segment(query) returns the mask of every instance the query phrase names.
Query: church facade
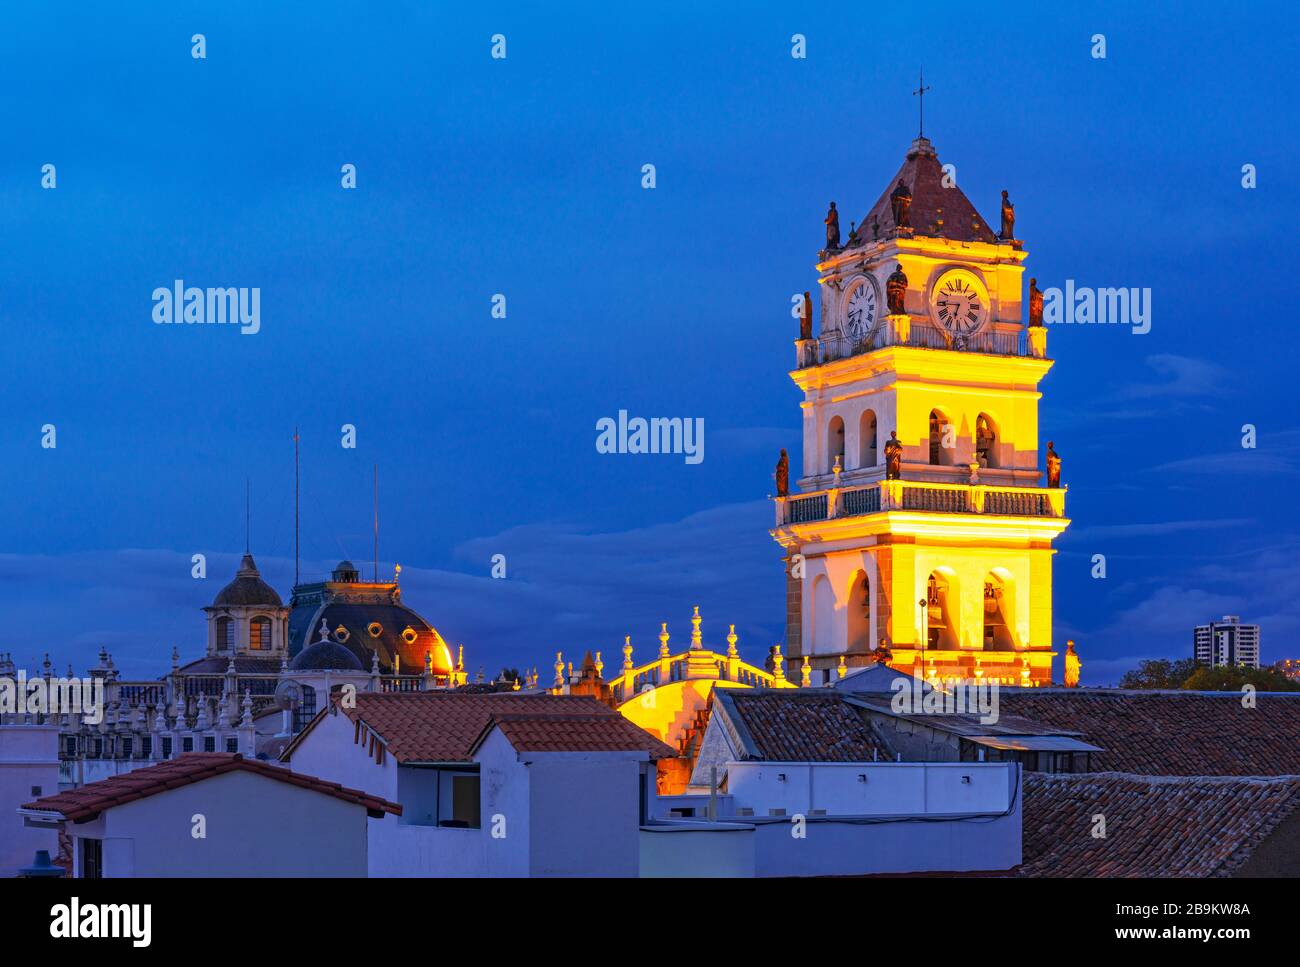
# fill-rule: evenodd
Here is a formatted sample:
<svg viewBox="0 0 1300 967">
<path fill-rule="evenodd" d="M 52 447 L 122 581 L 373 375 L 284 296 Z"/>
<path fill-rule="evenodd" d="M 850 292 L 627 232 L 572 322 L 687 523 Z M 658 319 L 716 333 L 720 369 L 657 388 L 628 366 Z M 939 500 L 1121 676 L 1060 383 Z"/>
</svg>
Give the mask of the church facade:
<svg viewBox="0 0 1300 967">
<path fill-rule="evenodd" d="M 912 142 L 901 168 L 869 212 L 843 242 L 834 205 L 828 215 L 826 247 L 819 253 L 820 327 L 815 336 L 808 294 L 791 378 L 803 393 L 803 467 L 791 490 L 787 458 L 778 463 L 773 537 L 783 550 L 787 580 L 787 652 L 792 663 L 809 659 L 821 682 L 837 677 L 833 669 L 880 660 L 933 682 L 958 679 L 1038 686 L 1052 681 L 1052 542 L 1067 527 L 1059 459 L 1050 441 L 1040 467 L 1039 386 L 1052 367 L 1041 319 L 1041 296 L 1031 279 L 1028 308 L 1022 296 L 1025 248 L 1014 232 L 1014 207 L 1003 191 L 999 231 L 994 231 L 956 184 L 954 168 L 941 164 L 933 144 L 922 135 Z"/>
</svg>

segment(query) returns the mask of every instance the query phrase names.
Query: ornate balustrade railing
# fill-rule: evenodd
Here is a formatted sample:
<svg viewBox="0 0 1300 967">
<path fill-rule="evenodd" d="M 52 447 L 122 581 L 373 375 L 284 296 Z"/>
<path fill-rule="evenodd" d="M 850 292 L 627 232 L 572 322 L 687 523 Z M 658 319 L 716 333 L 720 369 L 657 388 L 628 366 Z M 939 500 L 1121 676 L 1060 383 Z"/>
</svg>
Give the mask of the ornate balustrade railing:
<svg viewBox="0 0 1300 967">
<path fill-rule="evenodd" d="M 824 491 L 785 498 L 779 502 L 778 525 L 798 524 L 895 510 L 1026 517 L 1064 517 L 1064 489 L 994 487 L 976 484 L 934 484 L 909 481 L 885 480 L 860 487 Z"/>
<path fill-rule="evenodd" d="M 680 653 L 672 656 L 626 670 L 609 682 L 615 701 L 622 703 L 648 688 L 653 688 L 685 678 L 689 660 L 688 653 Z M 719 679 L 757 687 L 771 687 L 777 680 L 774 674 L 740 660 L 712 651 Z M 665 663 L 669 672 L 663 674 Z"/>
<path fill-rule="evenodd" d="M 908 328 L 907 337 L 898 344 L 912 347 L 1009 356 L 1031 356 L 1033 353 L 1023 330 L 1015 332 L 984 332 L 969 334 L 951 334 L 946 330 L 929 325 L 913 322 Z M 870 352 L 889 345 L 887 334 L 878 329 L 866 337 L 856 338 L 837 332 L 826 333 L 817 339 L 803 343 L 798 361 L 801 366 L 812 366 Z"/>
</svg>

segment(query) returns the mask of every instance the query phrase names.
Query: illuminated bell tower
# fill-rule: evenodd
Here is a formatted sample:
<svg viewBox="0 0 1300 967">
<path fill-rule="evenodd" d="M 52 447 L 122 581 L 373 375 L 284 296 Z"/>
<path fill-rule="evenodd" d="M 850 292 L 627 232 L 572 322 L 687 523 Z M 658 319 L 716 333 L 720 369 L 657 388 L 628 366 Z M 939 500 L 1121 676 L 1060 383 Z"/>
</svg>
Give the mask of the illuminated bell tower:
<svg viewBox="0 0 1300 967">
<path fill-rule="evenodd" d="M 939 161 L 931 141 L 919 136 L 877 202 L 842 244 L 835 211 L 828 213 L 827 247 L 819 255 L 821 327 L 815 338 L 807 319 L 796 344 L 797 363 L 790 375 L 803 394 L 803 469 L 791 494 L 777 494 L 774 537 L 787 554 L 787 653 L 794 664 L 807 654 L 822 680 L 832 679 L 842 657 L 850 668 L 880 657 L 895 667 L 932 679 L 980 679 L 1008 684 L 1045 684 L 1052 680 L 1052 542 L 1068 525 L 1058 473 L 1039 471 L 1038 385 L 1051 367 L 1041 320 L 1022 320 L 1024 247 L 1014 236 L 1014 210 L 1004 192 L 999 232 L 990 228 Z"/>
</svg>

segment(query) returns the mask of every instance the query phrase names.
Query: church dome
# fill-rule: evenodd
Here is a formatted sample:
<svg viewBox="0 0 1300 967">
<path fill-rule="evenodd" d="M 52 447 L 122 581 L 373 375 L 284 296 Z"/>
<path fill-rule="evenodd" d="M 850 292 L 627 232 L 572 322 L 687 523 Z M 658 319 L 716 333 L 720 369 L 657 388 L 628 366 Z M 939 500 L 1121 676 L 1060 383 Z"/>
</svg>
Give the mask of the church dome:
<svg viewBox="0 0 1300 967">
<path fill-rule="evenodd" d="M 382 673 L 423 674 L 426 655 L 430 656 L 431 671 L 436 675 L 447 675 L 457 668 L 451 650 L 435 628 L 412 609 L 402 603 L 395 586 L 376 591 L 371 585 L 354 591 L 334 584 L 327 593 L 301 588 L 295 596 L 289 622 L 289 653 L 295 661 L 298 655 L 314 646 L 322 620 L 333 630 L 331 641 L 353 653 L 363 669 L 369 670 L 373 655 L 378 655 Z"/>
<path fill-rule="evenodd" d="M 298 653 L 288 665 L 290 671 L 343 671 L 362 672 L 366 670 L 357 656 L 349 647 L 329 638 L 327 623 L 322 619 L 320 632 L 321 638 Z"/>
<path fill-rule="evenodd" d="M 282 607 L 282 602 L 277 592 L 262 579 L 251 554 L 244 554 L 235 578 L 220 591 L 213 602 L 213 607 L 249 606 Z"/>
<path fill-rule="evenodd" d="M 331 641 L 320 641 L 309 646 L 298 654 L 288 666 L 291 671 L 323 670 L 360 672 L 364 670 L 360 661 L 354 653 L 344 645 Z"/>
</svg>

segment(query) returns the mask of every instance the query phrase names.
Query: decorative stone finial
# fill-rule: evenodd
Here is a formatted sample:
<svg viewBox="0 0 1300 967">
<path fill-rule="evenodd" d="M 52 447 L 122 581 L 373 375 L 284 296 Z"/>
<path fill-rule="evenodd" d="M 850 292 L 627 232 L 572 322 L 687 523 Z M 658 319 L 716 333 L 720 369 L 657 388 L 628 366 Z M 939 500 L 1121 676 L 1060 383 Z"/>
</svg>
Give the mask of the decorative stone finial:
<svg viewBox="0 0 1300 967">
<path fill-rule="evenodd" d="M 736 645 L 738 638 L 735 632 L 734 623 L 729 625 L 729 632 L 726 639 L 728 643 L 728 650 L 727 654 L 729 658 L 738 658 L 738 651 Z"/>
<path fill-rule="evenodd" d="M 598 676 L 602 674 L 604 666 L 600 650 L 595 653 L 594 667 Z"/>
<path fill-rule="evenodd" d="M 783 682 L 786 680 L 783 666 L 784 660 L 780 650 L 780 644 L 773 645 L 772 657 L 774 681 Z"/>
<path fill-rule="evenodd" d="M 242 713 L 240 722 L 239 724 L 241 728 L 249 728 L 254 725 L 252 716 L 253 704 L 251 696 L 251 689 L 246 688 L 244 697 L 241 706 Z"/>
<path fill-rule="evenodd" d="M 318 631 L 318 641 L 329 641 L 329 631 L 326 619 L 322 617 Z"/>
<path fill-rule="evenodd" d="M 554 686 L 561 687 L 565 684 L 564 673 L 565 666 L 562 656 L 562 652 L 557 651 L 554 666 L 555 673 Z"/>
<path fill-rule="evenodd" d="M 846 658 L 842 653 L 839 657 L 837 669 L 837 680 L 843 680 L 847 674 Z"/>
<path fill-rule="evenodd" d="M 801 672 L 801 686 L 806 688 L 811 686 L 811 665 L 809 656 L 805 654 L 802 659 Z"/>
<path fill-rule="evenodd" d="M 633 651 L 633 647 L 630 642 L 630 635 L 625 635 L 625 643 L 623 647 L 623 666 L 624 671 L 629 671 L 634 667 L 632 657 Z"/>
<path fill-rule="evenodd" d="M 702 619 L 699 613 L 699 606 L 695 605 L 692 619 L 691 620 L 693 627 L 690 646 L 692 650 L 700 650 L 702 647 L 702 640 L 701 625 Z"/>
<path fill-rule="evenodd" d="M 668 645 L 669 641 L 669 635 L 666 628 L 666 621 L 661 624 L 662 631 L 659 637 L 660 645 L 660 649 L 659 653 L 660 657 L 668 657 L 670 653 Z"/>
</svg>

